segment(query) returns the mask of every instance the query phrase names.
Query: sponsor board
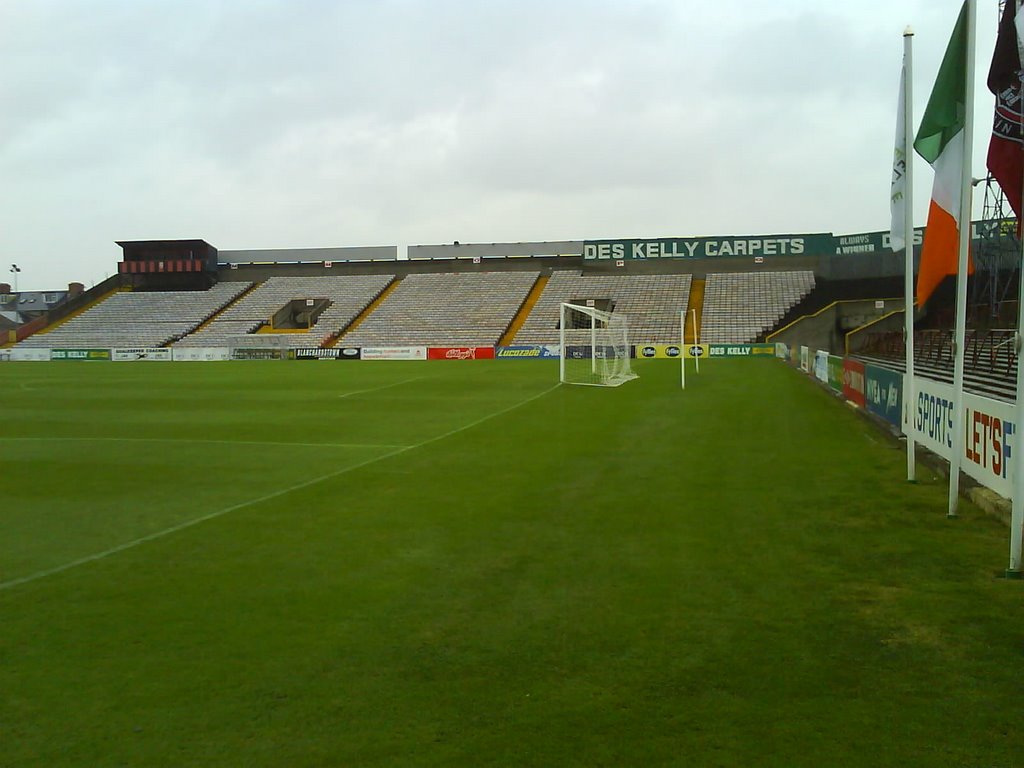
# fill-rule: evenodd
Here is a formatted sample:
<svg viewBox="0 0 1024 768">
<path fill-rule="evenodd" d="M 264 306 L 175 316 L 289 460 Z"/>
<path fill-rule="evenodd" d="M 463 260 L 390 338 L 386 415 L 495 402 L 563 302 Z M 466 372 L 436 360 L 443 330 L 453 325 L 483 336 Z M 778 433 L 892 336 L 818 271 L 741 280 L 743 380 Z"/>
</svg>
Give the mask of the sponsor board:
<svg viewBox="0 0 1024 768">
<path fill-rule="evenodd" d="M 278 347 L 237 347 L 230 351 L 230 359 L 242 361 L 263 360 L 288 360 L 289 350 Z"/>
<path fill-rule="evenodd" d="M 565 355 L 567 359 L 589 359 L 592 357 L 590 345 L 566 345 L 565 350 Z"/>
<path fill-rule="evenodd" d="M 809 350 L 808 346 L 802 345 L 799 350 L 800 358 L 800 369 L 806 373 L 810 373 Z"/>
<path fill-rule="evenodd" d="M 637 344 L 635 347 L 635 357 L 639 358 L 660 359 L 676 359 L 680 357 L 683 352 L 683 347 L 678 344 Z"/>
<path fill-rule="evenodd" d="M 616 357 L 623 347 L 617 347 L 613 345 L 599 345 L 593 349 L 593 355 L 591 345 L 566 345 L 566 359 L 590 359 L 595 356 L 598 359 L 611 359 Z M 639 356 L 639 352 L 636 347 L 631 346 L 625 349 L 629 357 L 635 357 Z"/>
<path fill-rule="evenodd" d="M 742 237 L 632 239 L 588 241 L 584 242 L 584 259 L 642 260 L 671 258 L 676 259 L 694 259 L 732 257 L 792 256 L 831 252 L 834 240 L 827 232 L 807 235 L 777 235 Z"/>
<path fill-rule="evenodd" d="M 461 360 L 494 359 L 495 355 L 494 347 L 429 347 L 427 350 L 427 359 L 434 360 Z"/>
<path fill-rule="evenodd" d="M 427 356 L 427 346 L 407 346 L 405 347 L 361 347 L 361 359 L 366 360 L 425 360 Z"/>
<path fill-rule="evenodd" d="M 340 355 L 340 349 L 336 348 L 316 348 L 297 348 L 289 350 L 288 355 L 289 359 L 302 360 L 336 360 Z"/>
<path fill-rule="evenodd" d="M 96 361 L 110 361 L 112 352 L 108 349 L 51 349 L 50 360 Z"/>
<path fill-rule="evenodd" d="M 823 383 L 828 383 L 828 352 L 821 350 L 815 351 L 814 368 L 814 376 Z"/>
<path fill-rule="evenodd" d="M 357 347 L 337 347 L 338 353 L 337 360 L 356 360 L 361 359 L 361 348 Z"/>
<path fill-rule="evenodd" d="M 50 361 L 51 357 L 51 349 L 47 348 L 24 348 L 22 349 L 14 348 L 10 350 L 10 361 Z"/>
<path fill-rule="evenodd" d="M 1006 498 L 1012 498 L 1014 454 L 1018 444 L 1013 404 L 994 400 L 969 393 L 964 393 L 964 424 L 961 463 L 963 471 L 982 484 Z M 909 434 L 912 429 L 916 441 L 948 461 L 952 458 L 954 417 L 952 385 L 914 376 L 916 395 L 904 414 L 904 432 Z"/>
<path fill-rule="evenodd" d="M 786 360 L 790 360 L 790 350 L 785 343 L 777 342 L 775 345 L 775 356 L 780 359 Z"/>
<path fill-rule="evenodd" d="M 760 356 L 774 356 L 776 352 L 775 344 L 711 344 L 707 345 L 709 357 L 737 357 Z"/>
<path fill-rule="evenodd" d="M 843 365 L 843 384 L 842 391 L 845 398 L 863 409 L 866 405 L 865 388 L 865 367 L 863 363 L 850 359 L 845 359 Z"/>
<path fill-rule="evenodd" d="M 225 361 L 230 359 L 230 349 L 226 347 L 172 347 L 172 359 L 176 362 L 186 362 L 201 361 L 205 362 L 214 361 Z"/>
<path fill-rule="evenodd" d="M 521 345 L 497 347 L 495 353 L 496 359 L 556 359 L 560 357 L 559 346 L 552 344 L 547 345 Z"/>
<path fill-rule="evenodd" d="M 837 392 L 842 392 L 843 386 L 843 358 L 838 356 L 829 355 L 827 361 L 827 382 L 832 389 Z"/>
<path fill-rule="evenodd" d="M 872 365 L 865 365 L 865 396 L 867 409 L 872 413 L 884 419 L 898 428 L 902 428 L 902 396 L 903 386 L 902 375 L 888 369 Z"/>
<path fill-rule="evenodd" d="M 111 359 L 114 361 L 172 361 L 172 353 L 170 348 L 116 348 L 111 350 Z"/>
</svg>

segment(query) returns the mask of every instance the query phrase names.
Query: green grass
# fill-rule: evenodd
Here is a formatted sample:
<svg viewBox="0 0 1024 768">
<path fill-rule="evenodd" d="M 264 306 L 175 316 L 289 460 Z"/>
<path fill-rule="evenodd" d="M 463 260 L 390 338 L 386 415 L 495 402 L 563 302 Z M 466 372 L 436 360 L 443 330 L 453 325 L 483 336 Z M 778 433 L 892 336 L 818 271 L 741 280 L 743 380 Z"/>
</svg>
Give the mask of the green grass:
<svg viewBox="0 0 1024 768">
<path fill-rule="evenodd" d="M 1020 584 L 996 578 L 1006 562 L 1008 532 L 967 504 L 954 522 L 945 517 L 945 484 L 921 469 L 922 483 L 906 484 L 904 453 L 808 379 L 777 361 L 708 361 L 682 393 L 672 362 L 639 361 L 640 379 L 615 390 L 553 386 L 557 367 L 546 362 L 97 364 L 0 365 L 3 491 L 0 507 L 0 766 L 623 766 L 1020 765 L 1024 760 L 1019 704 L 1024 641 Z"/>
</svg>

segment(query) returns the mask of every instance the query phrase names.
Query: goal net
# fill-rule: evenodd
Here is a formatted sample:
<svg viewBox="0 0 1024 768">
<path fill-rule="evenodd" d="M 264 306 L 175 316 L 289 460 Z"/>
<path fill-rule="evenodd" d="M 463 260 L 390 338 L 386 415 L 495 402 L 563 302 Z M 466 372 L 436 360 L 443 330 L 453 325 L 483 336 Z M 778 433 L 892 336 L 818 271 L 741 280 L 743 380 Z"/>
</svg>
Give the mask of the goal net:
<svg viewBox="0 0 1024 768">
<path fill-rule="evenodd" d="M 630 366 L 630 347 L 628 341 L 628 321 L 625 315 L 606 312 L 591 307 L 562 303 L 560 314 L 560 381 L 564 383 L 600 386 L 618 386 L 636 377 Z"/>
<path fill-rule="evenodd" d="M 229 343 L 229 360 L 287 360 L 288 356 L 289 339 L 285 335 L 265 334 L 253 334 L 249 335 L 232 337 Z"/>
</svg>

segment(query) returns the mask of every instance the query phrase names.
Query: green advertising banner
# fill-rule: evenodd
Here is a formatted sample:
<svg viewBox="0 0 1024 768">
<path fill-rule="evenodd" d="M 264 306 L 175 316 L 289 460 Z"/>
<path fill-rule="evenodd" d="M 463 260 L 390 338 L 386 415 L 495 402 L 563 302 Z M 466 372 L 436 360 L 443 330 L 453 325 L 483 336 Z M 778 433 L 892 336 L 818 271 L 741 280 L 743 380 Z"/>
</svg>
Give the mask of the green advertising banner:
<svg viewBox="0 0 1024 768">
<path fill-rule="evenodd" d="M 747 357 L 751 356 L 760 357 L 775 357 L 775 344 L 711 344 L 707 346 L 709 357 Z"/>
<path fill-rule="evenodd" d="M 834 238 L 829 232 L 805 235 L 726 236 L 722 237 L 639 239 L 584 241 L 584 259 L 651 259 L 674 258 L 698 259 L 728 257 L 762 257 L 804 255 L 816 255 L 833 252 Z"/>
<path fill-rule="evenodd" d="M 850 255 L 876 253 L 891 253 L 889 233 L 884 231 L 839 235 L 825 233 L 671 238 L 637 239 L 609 239 L 584 242 L 584 259 L 597 260 L 696 259 L 729 257 L 751 257 L 759 259 L 781 256 L 795 256 Z M 1015 219 L 1003 219 L 994 224 L 1003 232 L 1015 231 Z M 919 227 L 914 230 L 914 245 L 922 244 L 924 228 Z M 981 223 L 975 221 L 972 227 L 972 239 L 978 239 Z"/>
<path fill-rule="evenodd" d="M 827 362 L 828 385 L 837 392 L 842 392 L 843 388 L 844 369 L 843 358 L 837 356 L 829 355 Z"/>
<path fill-rule="evenodd" d="M 51 349 L 50 360 L 96 361 L 107 361 L 111 360 L 111 351 L 108 349 Z"/>
</svg>

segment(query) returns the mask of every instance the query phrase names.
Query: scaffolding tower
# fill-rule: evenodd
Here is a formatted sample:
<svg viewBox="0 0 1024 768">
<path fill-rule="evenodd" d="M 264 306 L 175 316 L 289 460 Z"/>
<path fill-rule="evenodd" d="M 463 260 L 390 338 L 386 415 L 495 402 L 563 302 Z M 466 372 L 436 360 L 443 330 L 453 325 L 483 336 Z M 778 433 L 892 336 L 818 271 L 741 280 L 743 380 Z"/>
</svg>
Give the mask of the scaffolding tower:
<svg viewBox="0 0 1024 768">
<path fill-rule="evenodd" d="M 1015 315 L 1016 296 L 1019 279 L 1021 245 L 1017 232 L 1017 223 L 999 185 L 989 174 L 985 179 L 978 182 L 984 184 L 984 198 L 982 218 L 976 225 L 973 255 L 975 271 L 970 283 L 970 303 L 977 314 L 974 320 L 988 327 L 993 327 L 1006 320 L 1012 321 Z"/>
</svg>

